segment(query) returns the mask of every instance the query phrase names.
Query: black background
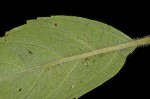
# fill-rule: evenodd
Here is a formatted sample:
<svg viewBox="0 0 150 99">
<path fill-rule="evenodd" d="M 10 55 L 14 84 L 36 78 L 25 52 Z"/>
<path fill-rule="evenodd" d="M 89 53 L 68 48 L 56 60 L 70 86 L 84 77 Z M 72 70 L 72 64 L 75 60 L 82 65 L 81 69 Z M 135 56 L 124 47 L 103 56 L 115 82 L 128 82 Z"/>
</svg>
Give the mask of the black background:
<svg viewBox="0 0 150 99">
<path fill-rule="evenodd" d="M 133 2 L 124 1 L 116 2 L 112 2 L 108 1 L 104 2 L 98 1 L 100 2 L 90 1 L 72 1 L 74 0 L 67 1 L 62 0 L 58 1 L 53 1 L 47 2 L 41 1 L 39 2 L 37 1 L 33 3 L 29 2 L 22 2 L 24 1 L 16 2 L 9 2 L 11 1 L 1 2 L 0 0 L 0 35 L 3 36 L 5 32 L 10 30 L 11 29 L 20 25 L 25 24 L 26 20 L 33 19 L 37 17 L 41 17 L 55 15 L 70 15 L 84 17 L 92 19 L 106 23 L 120 30 L 132 38 L 140 38 L 145 36 L 150 35 L 149 25 L 150 21 L 149 9 L 148 2 L 137 2 L 139 1 Z M 149 80 L 150 71 L 149 69 L 150 65 L 149 60 L 150 62 L 150 46 L 145 47 L 137 48 L 132 54 L 128 56 L 127 60 L 124 66 L 118 74 L 110 80 L 105 83 L 104 84 L 81 97 L 80 99 L 106 99 L 111 97 L 112 98 L 123 98 L 140 97 L 144 99 L 144 97 L 148 98 L 149 96 L 150 81 Z"/>
</svg>

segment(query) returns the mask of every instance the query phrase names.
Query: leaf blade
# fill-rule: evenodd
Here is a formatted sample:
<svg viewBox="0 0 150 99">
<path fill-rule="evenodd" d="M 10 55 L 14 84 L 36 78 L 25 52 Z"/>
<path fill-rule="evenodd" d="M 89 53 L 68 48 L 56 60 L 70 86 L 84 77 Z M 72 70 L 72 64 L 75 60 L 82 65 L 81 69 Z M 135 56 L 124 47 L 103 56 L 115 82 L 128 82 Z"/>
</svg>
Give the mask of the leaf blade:
<svg viewBox="0 0 150 99">
<path fill-rule="evenodd" d="M 24 25 L 14 29 L 8 32 L 6 37 L 0 38 L 0 53 L 6 53 L 2 55 L 1 54 L 0 59 L 4 58 L 0 62 L 0 68 L 2 68 L 0 72 L 0 88 L 6 83 L 8 83 L 11 89 L 6 91 L 2 88 L 0 96 L 11 99 L 14 98 L 24 98 L 28 99 L 43 98 L 49 98 L 53 99 L 57 98 L 61 99 L 68 98 L 75 98 L 79 97 L 99 85 L 103 83 L 112 77 L 120 70 L 124 63 L 128 54 L 132 52 L 135 48 L 134 42 L 132 45 L 132 39 L 121 32 L 105 24 L 95 21 L 83 18 L 78 17 L 64 16 L 55 16 L 48 18 L 39 18 L 36 20 L 30 20 Z M 14 61 L 17 65 L 11 65 L 4 61 L 9 59 L 10 63 Z M 15 66 L 10 68 L 10 72 L 5 66 Z M 106 78 L 104 72 L 99 72 L 105 70 L 108 74 Z M 112 62 L 116 65 L 106 65 Z M 100 73 L 105 78 L 99 78 Z M 12 81 L 12 77 L 19 80 Z M 94 78 L 97 83 L 91 82 Z M 27 81 L 29 75 L 31 78 Z M 102 64 L 105 66 L 98 66 Z M 118 59 L 120 62 L 117 64 Z M 121 47 L 122 45 L 127 47 Z M 17 67 L 21 65 L 21 68 Z M 23 87 L 24 84 L 27 87 Z M 3 71 L 8 71 L 7 73 Z"/>
</svg>

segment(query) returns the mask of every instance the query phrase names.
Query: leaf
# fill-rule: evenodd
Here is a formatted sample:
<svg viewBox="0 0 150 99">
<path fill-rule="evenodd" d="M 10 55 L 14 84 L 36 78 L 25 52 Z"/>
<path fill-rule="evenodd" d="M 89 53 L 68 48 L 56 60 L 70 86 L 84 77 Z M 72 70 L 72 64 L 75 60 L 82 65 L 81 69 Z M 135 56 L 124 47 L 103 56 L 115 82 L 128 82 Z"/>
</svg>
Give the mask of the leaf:
<svg viewBox="0 0 150 99">
<path fill-rule="evenodd" d="M 51 17 L 44 17 L 32 20 L 27 21 L 27 24 L 18 27 L 11 30 L 12 31 L 7 32 L 5 36 L 0 38 L 0 99 L 69 99 L 78 98 L 84 94 L 90 91 L 98 86 L 102 84 L 115 75 L 122 67 L 125 62 L 127 56 L 139 45 L 150 43 L 150 38 L 146 38 L 138 40 L 134 40 L 129 37 L 118 30 L 110 26 L 103 23 L 88 19 L 79 17 L 69 16 L 53 16 Z"/>
</svg>

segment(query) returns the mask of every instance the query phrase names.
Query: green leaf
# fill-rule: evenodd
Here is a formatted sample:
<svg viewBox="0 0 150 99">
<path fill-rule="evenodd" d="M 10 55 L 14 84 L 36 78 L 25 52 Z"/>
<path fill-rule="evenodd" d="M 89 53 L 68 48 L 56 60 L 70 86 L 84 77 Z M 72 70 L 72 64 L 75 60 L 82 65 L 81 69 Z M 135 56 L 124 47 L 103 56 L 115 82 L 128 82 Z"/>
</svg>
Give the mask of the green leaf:
<svg viewBox="0 0 150 99">
<path fill-rule="evenodd" d="M 69 99 L 78 98 L 84 94 L 90 91 L 98 86 L 102 84 L 115 75 L 122 67 L 125 62 L 127 56 L 139 45 L 146 44 L 150 43 L 150 37 L 138 40 L 134 40 L 129 37 L 118 30 L 110 26 L 103 23 L 88 19 L 79 17 L 69 16 L 53 16 L 51 17 L 44 17 L 32 20 L 27 21 L 27 24 L 18 27 L 11 30 L 12 31 L 7 32 L 5 36 L 0 38 L 0 99 Z"/>
</svg>

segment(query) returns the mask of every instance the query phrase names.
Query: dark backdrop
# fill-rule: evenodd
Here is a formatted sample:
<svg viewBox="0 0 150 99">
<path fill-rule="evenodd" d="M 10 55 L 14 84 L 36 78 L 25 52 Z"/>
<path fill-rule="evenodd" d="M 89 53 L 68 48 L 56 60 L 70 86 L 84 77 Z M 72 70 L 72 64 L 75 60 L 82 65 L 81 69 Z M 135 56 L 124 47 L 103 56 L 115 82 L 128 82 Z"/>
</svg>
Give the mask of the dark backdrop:
<svg viewBox="0 0 150 99">
<path fill-rule="evenodd" d="M 35 3 L 19 1 L 21 2 L 11 2 L 9 1 L 5 2 L 1 2 L 0 0 L 0 35 L 3 36 L 5 32 L 10 30 L 11 29 L 20 25 L 25 24 L 26 20 L 33 19 L 37 17 L 41 17 L 55 15 L 70 15 L 84 17 L 100 21 L 108 24 L 120 30 L 131 37 L 132 38 L 140 38 L 144 36 L 150 35 L 149 25 L 150 19 L 149 17 L 150 7 L 148 7 L 148 1 L 147 3 L 143 1 L 141 2 L 135 1 L 137 2 L 129 2 L 125 1 L 115 2 L 105 1 L 107 2 L 84 1 L 72 1 L 74 0 L 67 1 L 62 0 L 58 1 L 52 1 L 48 2 L 40 1 L 41 2 L 36 1 Z M 149 79 L 150 71 L 149 73 L 150 61 L 149 63 L 150 59 L 149 57 L 150 53 L 150 45 L 149 47 L 145 47 L 137 48 L 133 53 L 133 54 L 128 56 L 127 60 L 124 66 L 118 74 L 110 80 L 103 84 L 102 86 L 98 87 L 90 92 L 81 97 L 80 99 L 106 99 L 110 97 L 113 98 L 118 98 L 123 99 L 121 98 L 141 97 L 144 99 L 144 97 L 150 97 L 149 94 L 150 83 Z"/>
</svg>

